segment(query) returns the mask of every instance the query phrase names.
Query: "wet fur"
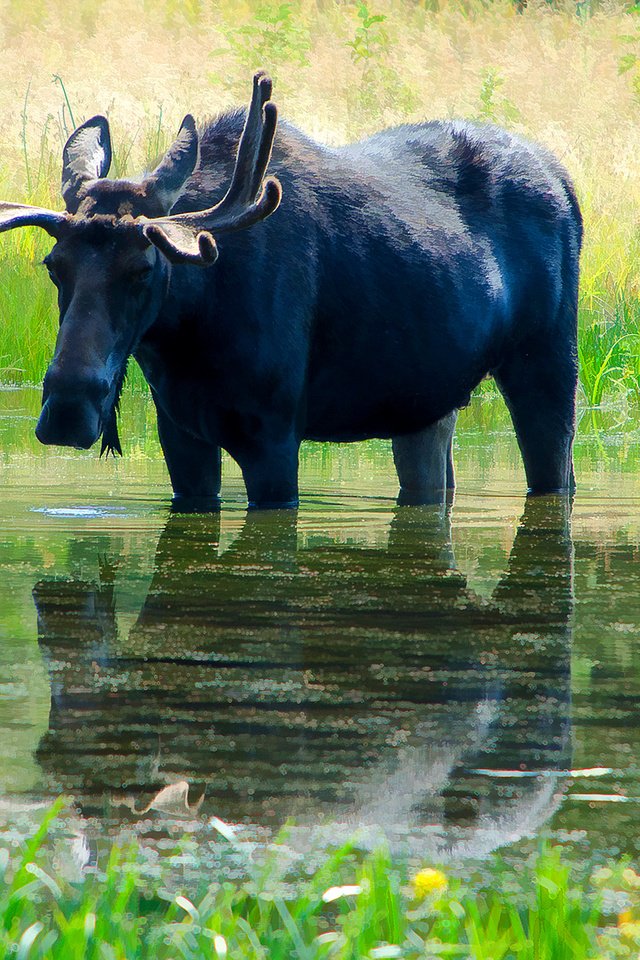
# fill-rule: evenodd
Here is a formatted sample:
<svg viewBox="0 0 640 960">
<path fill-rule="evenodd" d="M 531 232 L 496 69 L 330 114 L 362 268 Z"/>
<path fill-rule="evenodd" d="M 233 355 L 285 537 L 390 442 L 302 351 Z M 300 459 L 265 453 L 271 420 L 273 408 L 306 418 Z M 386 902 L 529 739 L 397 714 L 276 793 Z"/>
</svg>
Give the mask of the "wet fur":
<svg viewBox="0 0 640 960">
<path fill-rule="evenodd" d="M 123 455 L 119 434 L 118 425 L 118 421 L 120 410 L 120 403 L 122 391 L 127 376 L 128 366 L 128 362 L 119 379 L 115 393 L 114 400 L 109 412 L 105 418 L 105 425 L 102 432 L 102 438 L 100 456 L 106 458 L 110 455 L 114 457 Z"/>
</svg>

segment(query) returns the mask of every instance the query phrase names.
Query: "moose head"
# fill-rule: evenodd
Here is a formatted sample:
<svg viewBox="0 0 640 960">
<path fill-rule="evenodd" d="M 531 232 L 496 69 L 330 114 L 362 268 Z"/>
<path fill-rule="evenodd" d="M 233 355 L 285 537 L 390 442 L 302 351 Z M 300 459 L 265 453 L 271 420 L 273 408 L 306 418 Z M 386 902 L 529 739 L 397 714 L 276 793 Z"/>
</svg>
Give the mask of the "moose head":
<svg viewBox="0 0 640 960">
<path fill-rule="evenodd" d="M 98 115 L 84 122 L 70 137 L 63 150 L 62 194 L 66 207 L 65 213 L 28 205 L 0 202 L 0 232 L 22 226 L 40 226 L 57 241 L 43 261 L 58 292 L 60 324 L 54 355 L 44 379 L 42 408 L 35 434 L 41 442 L 87 449 L 102 435 L 102 452 L 121 452 L 117 429 L 117 407 L 129 356 L 158 315 L 168 287 L 172 264 L 212 265 L 218 257 L 216 237 L 254 224 L 274 213 L 281 199 L 281 184 L 273 177 L 265 178 L 277 122 L 277 109 L 271 101 L 271 80 L 260 71 L 254 76 L 253 93 L 239 145 L 232 179 L 226 194 L 215 206 L 195 212 L 169 213 L 199 161 L 199 137 L 192 115 L 185 116 L 177 138 L 157 167 L 139 182 L 106 179 L 112 159 L 108 119 Z"/>
</svg>

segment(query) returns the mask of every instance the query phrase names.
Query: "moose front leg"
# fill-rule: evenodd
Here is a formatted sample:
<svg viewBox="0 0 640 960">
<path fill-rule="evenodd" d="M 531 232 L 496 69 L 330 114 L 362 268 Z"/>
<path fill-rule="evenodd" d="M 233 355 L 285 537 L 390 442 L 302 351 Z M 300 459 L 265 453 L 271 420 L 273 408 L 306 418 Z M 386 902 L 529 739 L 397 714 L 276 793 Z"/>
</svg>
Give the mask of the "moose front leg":
<svg viewBox="0 0 640 960">
<path fill-rule="evenodd" d="M 276 440 L 258 436 L 243 444 L 239 449 L 228 450 L 241 467 L 246 487 L 249 509 L 277 509 L 296 508 L 298 504 L 298 467 L 299 441 L 291 436 L 284 439 Z"/>
<path fill-rule="evenodd" d="M 220 447 L 201 440 L 179 428 L 162 410 L 158 408 L 157 413 L 158 431 L 173 490 L 173 509 L 180 512 L 202 512 L 219 509 L 220 503 L 221 469 L 221 454 Z"/>
</svg>

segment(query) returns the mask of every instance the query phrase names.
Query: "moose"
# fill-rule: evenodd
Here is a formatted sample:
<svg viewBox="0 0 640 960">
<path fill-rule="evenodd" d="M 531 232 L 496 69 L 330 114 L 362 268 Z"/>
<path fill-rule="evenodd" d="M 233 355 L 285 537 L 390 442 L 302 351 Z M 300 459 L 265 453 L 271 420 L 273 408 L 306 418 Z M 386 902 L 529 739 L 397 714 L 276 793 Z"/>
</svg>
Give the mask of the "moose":
<svg viewBox="0 0 640 960">
<path fill-rule="evenodd" d="M 575 486 L 572 461 L 577 375 L 577 296 L 582 224 L 574 189 L 561 164 L 543 149 L 495 127 L 460 121 L 436 121 L 387 129 L 357 143 L 334 149 L 315 142 L 291 125 L 283 122 L 275 139 L 277 113 L 268 76 L 258 72 L 249 109 L 226 112 L 198 131 L 192 115 L 184 117 L 178 136 L 157 167 L 138 182 L 107 179 L 112 154 L 108 121 L 103 115 L 88 119 L 70 137 L 63 150 L 62 194 L 66 212 L 12 203 L 0 203 L 0 231 L 35 224 L 57 241 L 43 261 L 58 292 L 60 326 L 53 358 L 43 381 L 43 406 L 35 432 L 40 442 L 89 449 L 101 436 L 103 452 L 121 453 L 117 419 L 118 401 L 130 355 L 140 364 L 156 405 L 159 435 L 178 508 L 205 509 L 219 504 L 222 447 L 241 466 L 250 508 L 292 507 L 298 504 L 298 457 L 302 439 L 342 442 L 391 437 L 402 502 L 440 502 L 454 483 L 451 449 L 457 412 L 484 376 L 493 375 L 511 413 L 531 493 L 570 492 Z"/>
</svg>

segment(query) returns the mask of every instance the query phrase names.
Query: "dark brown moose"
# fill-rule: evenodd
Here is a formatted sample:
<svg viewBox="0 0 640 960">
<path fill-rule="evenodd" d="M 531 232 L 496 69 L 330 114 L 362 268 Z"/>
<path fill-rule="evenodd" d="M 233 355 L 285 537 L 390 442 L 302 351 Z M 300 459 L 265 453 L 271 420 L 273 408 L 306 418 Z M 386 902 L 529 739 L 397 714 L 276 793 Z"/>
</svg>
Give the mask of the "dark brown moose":
<svg viewBox="0 0 640 960">
<path fill-rule="evenodd" d="M 55 354 L 44 381 L 43 409 L 35 432 L 43 443 L 89 448 L 101 435 L 103 450 L 121 452 L 115 414 L 128 359 L 133 354 L 148 380 L 157 410 L 159 433 L 177 503 L 192 508 L 216 505 L 220 489 L 220 449 L 226 449 L 242 469 L 251 507 L 295 506 L 298 499 L 298 457 L 301 440 L 352 441 L 373 437 L 391 437 L 402 497 L 408 502 L 440 500 L 453 482 L 451 444 L 456 412 L 484 376 L 493 375 L 510 409 L 532 493 L 567 491 L 573 487 L 572 447 L 577 376 L 576 314 L 581 217 L 571 182 L 560 164 L 547 152 L 496 127 L 444 121 L 397 127 L 342 148 L 328 149 L 283 122 L 274 146 L 276 119 L 269 78 L 258 73 L 249 110 L 226 113 L 198 131 L 191 116 L 185 117 L 177 139 L 157 168 L 138 182 L 106 179 L 112 154 L 107 119 L 92 117 L 74 132 L 64 147 L 62 185 L 65 213 L 11 203 L 0 204 L 0 231 L 23 225 L 40 225 L 57 241 L 44 261 L 58 290 L 60 325 Z M 269 162 L 278 179 L 265 176 Z"/>
</svg>

